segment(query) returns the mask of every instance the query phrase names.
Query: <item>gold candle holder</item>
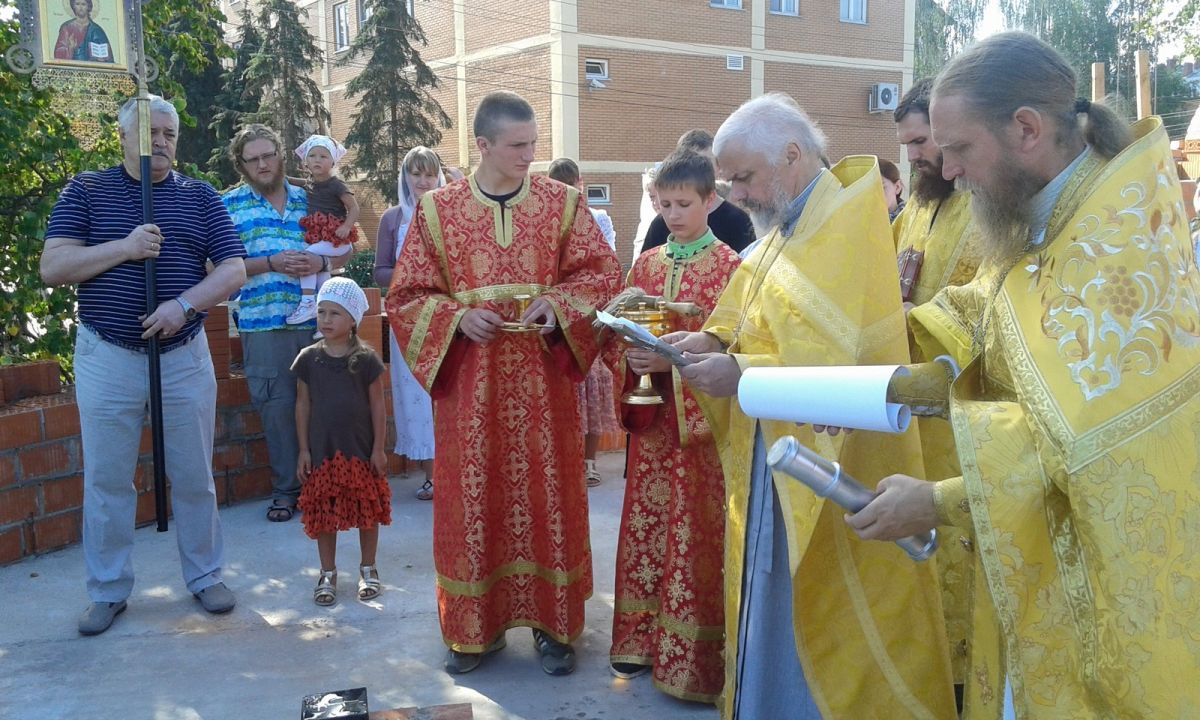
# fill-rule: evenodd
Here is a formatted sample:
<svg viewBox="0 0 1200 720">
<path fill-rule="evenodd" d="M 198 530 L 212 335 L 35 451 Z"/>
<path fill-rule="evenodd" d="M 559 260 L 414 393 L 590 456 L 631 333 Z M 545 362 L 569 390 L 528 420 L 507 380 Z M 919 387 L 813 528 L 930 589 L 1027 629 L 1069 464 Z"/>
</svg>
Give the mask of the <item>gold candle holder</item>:
<svg viewBox="0 0 1200 720">
<path fill-rule="evenodd" d="M 660 300 L 657 304 L 639 303 L 632 309 L 622 309 L 621 316 L 625 317 L 641 326 L 657 338 L 672 331 L 672 324 L 664 302 Z M 654 389 L 650 374 L 640 375 L 638 386 L 622 396 L 622 402 L 631 405 L 658 405 L 664 402 L 663 397 Z"/>
</svg>

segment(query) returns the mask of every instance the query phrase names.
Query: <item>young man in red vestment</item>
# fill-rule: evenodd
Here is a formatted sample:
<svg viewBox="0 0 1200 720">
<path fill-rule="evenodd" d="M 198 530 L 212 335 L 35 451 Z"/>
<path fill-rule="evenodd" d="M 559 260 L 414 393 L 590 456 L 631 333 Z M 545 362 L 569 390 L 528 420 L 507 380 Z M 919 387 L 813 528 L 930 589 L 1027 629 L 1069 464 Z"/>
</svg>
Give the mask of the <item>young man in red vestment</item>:
<svg viewBox="0 0 1200 720">
<path fill-rule="evenodd" d="M 455 675 L 476 669 L 484 656 L 503 648 L 508 627 L 531 626 L 545 672 L 565 676 L 576 666 L 571 642 L 581 633 L 592 580 L 582 438 L 574 385 L 584 378 L 598 351 L 590 322 L 595 308 L 609 302 L 620 286 L 620 266 L 576 189 L 527 173 L 536 153 L 537 126 L 531 105 L 511 92 L 495 92 L 482 99 L 473 122 L 481 163 L 474 174 L 423 196 L 394 272 L 386 307 L 403 359 L 434 399 L 436 456 L 434 468 L 434 551 L 440 624 L 448 651 L 444 668 Z"/>
<path fill-rule="evenodd" d="M 646 350 L 629 349 L 616 368 L 627 393 L 635 388 L 640 375 L 649 374 L 664 403 L 657 405 L 619 405 L 622 424 L 631 433 L 630 458 L 616 563 L 614 614 L 610 659 L 613 675 L 627 679 L 652 670 L 654 684 L 665 693 L 686 700 L 715 704 L 724 683 L 723 628 L 724 475 L 712 431 L 692 391 L 666 360 Z M 741 260 L 735 250 L 718 240 L 708 224 L 709 210 L 717 200 L 715 174 L 711 160 L 690 150 L 678 150 L 660 165 L 654 181 L 669 234 L 666 243 L 638 255 L 626 284 L 671 302 L 690 302 L 701 308 L 698 315 L 676 320 L 675 330 L 698 331 L 704 324 Z"/>
</svg>

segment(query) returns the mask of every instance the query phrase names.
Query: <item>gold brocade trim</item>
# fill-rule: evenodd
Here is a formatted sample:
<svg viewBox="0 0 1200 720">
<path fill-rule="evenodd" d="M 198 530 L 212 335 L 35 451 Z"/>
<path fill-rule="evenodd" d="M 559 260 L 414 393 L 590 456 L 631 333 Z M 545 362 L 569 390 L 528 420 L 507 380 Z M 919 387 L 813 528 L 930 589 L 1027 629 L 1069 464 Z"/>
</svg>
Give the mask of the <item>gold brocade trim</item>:
<svg viewBox="0 0 1200 720">
<path fill-rule="evenodd" d="M 984 576 L 1001 630 L 1000 644 L 1005 657 L 1004 673 L 1011 687 L 1014 700 L 1024 696 L 1024 680 L 1020 665 L 1013 660 L 1018 656 L 1014 611 L 1003 579 L 1005 571 L 997 545 L 997 532 L 991 521 L 976 451 L 975 439 L 966 407 L 967 401 L 952 396 L 951 416 L 961 468 L 972 511 L 972 518 L 975 530 L 976 556 L 984 571 Z M 980 370 L 980 362 L 977 357 L 963 370 L 955 384 L 955 389 L 960 389 L 968 382 L 978 383 L 977 375 Z"/>
<path fill-rule="evenodd" d="M 1082 554 L 1083 542 L 1073 522 L 1069 500 L 1059 491 L 1051 478 L 1045 472 L 1041 473 L 1043 494 L 1044 510 L 1051 540 L 1051 547 L 1057 562 L 1058 572 L 1075 627 L 1076 634 L 1081 646 L 1080 659 L 1082 674 L 1090 683 L 1098 683 L 1098 654 L 1097 619 L 1094 611 L 1096 599 L 1092 591 L 1085 559 Z"/>
<path fill-rule="evenodd" d="M 405 360 L 411 369 L 415 365 L 421 349 L 425 342 L 432 319 L 439 305 L 443 302 L 440 298 L 435 296 L 427 299 L 419 314 L 405 349 Z"/>
<path fill-rule="evenodd" d="M 432 370 L 428 375 L 426 382 L 424 384 L 424 389 L 427 393 L 431 392 L 438 375 L 446 354 L 453 343 L 455 336 L 455 332 L 463 317 L 469 308 L 461 308 L 455 312 L 444 334 L 444 341 L 440 343 L 435 362 Z"/>
<path fill-rule="evenodd" d="M 455 580 L 437 572 L 437 586 L 454 595 L 469 597 L 480 597 L 485 594 L 500 580 L 517 575 L 531 575 L 557 586 L 564 587 L 579 581 L 589 568 L 590 563 L 586 561 L 567 572 L 544 567 L 532 561 L 518 561 L 501 566 L 493 571 L 487 578 L 475 582 Z"/>
<path fill-rule="evenodd" d="M 872 351 L 889 346 L 899 338 L 903 337 L 907 338 L 907 322 L 906 315 L 902 308 L 898 307 L 893 311 L 865 328 L 860 332 L 859 348 L 868 351 Z"/>
<path fill-rule="evenodd" d="M 468 177 L 471 192 L 476 200 L 492 210 L 494 222 L 495 241 L 503 248 L 509 248 L 513 241 L 513 215 L 512 208 L 524 201 L 530 191 L 531 183 L 528 177 L 523 179 L 521 187 L 515 196 L 506 202 L 504 206 L 488 197 L 478 186 L 475 173 Z M 504 212 L 507 207 L 509 212 Z"/>
<path fill-rule="evenodd" d="M 681 450 L 687 448 L 689 443 L 689 435 L 687 427 L 686 410 L 684 402 L 682 378 L 677 367 L 672 364 L 671 371 L 671 378 L 676 417 Z"/>
<path fill-rule="evenodd" d="M 1039 426 L 1050 436 L 1064 458 L 1067 472 L 1073 473 L 1104 455 L 1116 445 L 1140 434 L 1169 417 L 1173 410 L 1200 392 L 1200 366 L 1194 367 L 1174 382 L 1103 423 L 1079 435 L 1075 434 L 1033 359 L 1015 317 L 1015 309 L 1006 293 L 997 305 L 998 328 L 1005 341 L 1004 345 L 1015 349 L 1005 354 L 1015 378 L 1020 377 L 1024 382 L 1017 383 L 1019 396 L 1032 409 Z"/>
<path fill-rule="evenodd" d="M 614 602 L 614 613 L 657 612 L 660 607 L 660 600 L 656 597 L 637 600 L 627 599 L 616 599 Z"/>
<path fill-rule="evenodd" d="M 856 357 L 865 331 L 860 329 L 846 314 L 797 267 L 786 259 L 784 263 L 776 263 L 775 270 L 779 284 L 791 290 L 799 305 L 810 310 L 804 318 L 823 331 L 828 338 L 837 342 L 841 351 L 849 357 Z M 899 314 L 899 332 L 904 333 L 903 315 Z M 900 313 L 899 307 L 896 312 Z"/>
<path fill-rule="evenodd" d="M 517 295 L 526 295 L 539 296 L 550 288 L 540 284 L 501 284 L 487 286 L 453 293 L 451 297 L 458 302 L 469 305 L 474 305 L 481 302 L 500 300 L 510 300 Z"/>
<path fill-rule="evenodd" d="M 574 223 L 579 203 L 579 191 L 572 187 L 568 187 L 566 196 L 563 216 L 560 228 L 559 237 L 565 240 L 567 237 Z"/>
<path fill-rule="evenodd" d="M 860 628 L 875 660 L 882 673 L 898 699 L 909 713 L 908 717 L 929 720 L 936 720 L 933 714 L 913 693 L 895 665 L 878 630 L 867 599 L 850 552 L 846 532 L 839 524 L 833 530 L 836 552 L 851 604 L 859 621 Z"/>
<path fill-rule="evenodd" d="M 443 637 L 444 644 L 453 651 L 467 653 L 480 653 L 497 640 L 508 630 L 519 627 L 526 627 L 539 630 L 545 633 L 557 642 L 567 644 L 573 643 L 582 633 L 584 629 L 584 624 L 572 635 L 568 636 L 557 633 L 539 621 L 526 618 L 518 618 L 504 624 L 493 638 L 484 644 L 465 644 L 450 642 Z M 590 592 L 584 600 L 592 598 Z"/>
<path fill-rule="evenodd" d="M 444 239 L 436 204 L 432 193 L 427 193 L 421 199 L 422 207 L 424 211 L 425 219 L 436 251 L 440 259 L 440 268 L 447 288 L 451 288 L 450 266 L 444 244 Z"/>
<path fill-rule="evenodd" d="M 654 658 L 650 656 L 624 655 L 610 655 L 609 658 L 610 663 L 628 663 L 649 666 L 653 665 Z"/>
<path fill-rule="evenodd" d="M 565 312 L 559 302 L 560 296 L 548 294 L 542 296 L 551 307 L 555 314 L 557 326 L 562 330 L 561 334 L 578 366 L 585 375 L 590 365 L 584 361 L 582 351 L 577 345 L 576 340 L 570 331 Z M 549 346 L 546 341 L 546 337 L 539 334 L 538 337 L 546 351 L 549 351 Z M 571 304 L 572 297 L 568 295 L 563 295 L 567 302 Z"/>
<path fill-rule="evenodd" d="M 660 612 L 657 619 L 657 624 L 666 631 L 689 640 L 709 642 L 722 640 L 724 636 L 724 626 L 705 626 L 688 623 L 668 615 L 664 612 Z"/>
<path fill-rule="evenodd" d="M 710 695 L 686 691 L 664 683 L 655 678 L 653 681 L 654 686 L 664 693 L 676 698 L 692 702 L 696 702 L 708 704 L 715 704 L 720 697 L 720 694 Z"/>
</svg>

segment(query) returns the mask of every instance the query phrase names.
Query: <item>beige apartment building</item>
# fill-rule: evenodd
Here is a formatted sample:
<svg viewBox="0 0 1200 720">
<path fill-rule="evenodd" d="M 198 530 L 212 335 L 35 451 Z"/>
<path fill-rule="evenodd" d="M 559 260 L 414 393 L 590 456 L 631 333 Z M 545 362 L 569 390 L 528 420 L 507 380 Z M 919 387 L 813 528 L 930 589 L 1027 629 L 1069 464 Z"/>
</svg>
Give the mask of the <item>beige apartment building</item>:
<svg viewBox="0 0 1200 720">
<path fill-rule="evenodd" d="M 592 206 L 606 209 L 614 220 L 622 262 L 629 264 L 641 199 L 641 172 L 670 152 L 680 133 L 699 126 L 713 131 L 741 102 L 765 92 L 782 91 L 792 95 L 818 122 L 829 138 L 831 159 L 862 152 L 900 160 L 890 109 L 911 80 L 916 0 L 410 0 L 410 5 L 429 40 L 422 54 L 442 81 L 434 95 L 454 122 L 438 149 L 445 162 L 469 168 L 479 159 L 470 130 L 472 110 L 485 93 L 500 89 L 514 90 L 529 99 L 539 115 L 538 171 L 558 156 L 579 161 Z M 344 98 L 344 87 L 360 68 L 337 66 L 368 10 L 361 0 L 295 0 L 307 11 L 310 30 L 326 50 L 326 62 L 317 74 L 333 117 L 331 132 L 342 139 L 349 129 L 355 100 Z M 365 211 L 364 225 L 371 236 L 381 206 Z M 233 18 L 246 0 L 223 0 L 226 16 Z"/>
</svg>

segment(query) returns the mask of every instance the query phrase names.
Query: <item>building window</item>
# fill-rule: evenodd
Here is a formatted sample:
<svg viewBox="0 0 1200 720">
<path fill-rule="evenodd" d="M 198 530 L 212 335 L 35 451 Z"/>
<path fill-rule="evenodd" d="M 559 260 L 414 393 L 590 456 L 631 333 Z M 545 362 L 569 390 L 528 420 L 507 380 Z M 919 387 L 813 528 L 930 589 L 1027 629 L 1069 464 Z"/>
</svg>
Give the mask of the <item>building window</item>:
<svg viewBox="0 0 1200 720">
<path fill-rule="evenodd" d="M 590 59 L 585 59 L 585 75 L 587 79 L 605 80 L 609 79 L 609 68 L 607 60 L 599 59 Z"/>
<path fill-rule="evenodd" d="M 744 70 L 744 56 L 739 54 L 728 54 L 726 60 L 726 66 L 727 70 L 738 71 Z"/>
<path fill-rule="evenodd" d="M 373 8 L 371 4 L 372 0 L 358 0 L 357 6 L 358 18 L 358 23 L 360 28 L 364 25 L 371 16 L 373 12 Z"/>
<path fill-rule="evenodd" d="M 586 198 L 589 205 L 607 205 L 611 204 L 610 195 L 610 184 L 595 184 L 586 186 Z"/>
<path fill-rule="evenodd" d="M 799 0 L 770 0 L 769 9 L 770 13 L 786 15 L 798 16 L 799 12 Z"/>
<path fill-rule="evenodd" d="M 742 9 L 742 4 L 741 0 L 710 0 L 710 7 L 733 9 Z"/>
<path fill-rule="evenodd" d="M 349 37 L 348 2 L 342 2 L 333 6 L 334 27 L 335 35 L 335 51 L 341 51 L 347 49 L 350 43 Z"/>
<path fill-rule="evenodd" d="M 840 18 L 842 22 L 867 24 L 867 15 L 866 0 L 840 0 L 841 9 Z"/>
<path fill-rule="evenodd" d="M 415 0 L 407 0 L 406 5 L 406 9 L 409 16 L 411 17 L 415 15 Z"/>
</svg>

